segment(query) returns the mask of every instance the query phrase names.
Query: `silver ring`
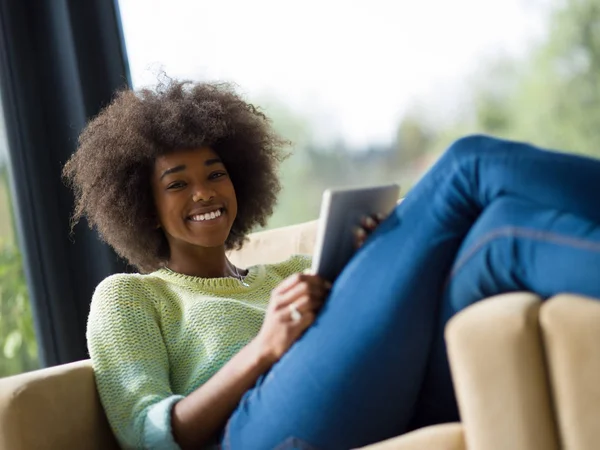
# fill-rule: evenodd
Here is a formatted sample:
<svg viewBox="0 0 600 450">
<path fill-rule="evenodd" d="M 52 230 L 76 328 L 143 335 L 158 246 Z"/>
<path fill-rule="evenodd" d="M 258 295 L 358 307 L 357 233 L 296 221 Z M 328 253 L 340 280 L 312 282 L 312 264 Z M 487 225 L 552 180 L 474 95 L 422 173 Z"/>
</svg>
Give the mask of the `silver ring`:
<svg viewBox="0 0 600 450">
<path fill-rule="evenodd" d="M 290 315 L 291 321 L 294 323 L 298 323 L 302 319 L 302 315 L 298 310 L 295 304 L 291 304 L 289 305 Z"/>
</svg>

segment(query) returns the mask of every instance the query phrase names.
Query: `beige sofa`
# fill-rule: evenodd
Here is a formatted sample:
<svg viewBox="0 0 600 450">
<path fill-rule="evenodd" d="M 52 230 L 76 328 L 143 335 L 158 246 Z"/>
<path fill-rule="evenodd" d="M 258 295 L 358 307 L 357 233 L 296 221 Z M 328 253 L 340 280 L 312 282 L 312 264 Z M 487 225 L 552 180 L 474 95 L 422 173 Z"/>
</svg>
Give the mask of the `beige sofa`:
<svg viewBox="0 0 600 450">
<path fill-rule="evenodd" d="M 422 429 L 365 448 L 372 450 L 417 450 L 430 449 L 453 450 L 539 450 L 568 449 L 583 450 L 600 448 L 600 318 L 600 304 L 593 300 L 568 295 L 558 296 L 542 304 L 537 296 L 527 293 L 514 293 L 485 300 L 467 309 L 452 319 L 446 331 L 450 361 L 462 419 L 461 423 L 438 425 Z M 0 380 L 0 450 L 92 449 L 109 450 L 118 448 L 102 410 L 95 387 L 93 371 L 88 360 L 37 371 Z M 303 224 L 255 234 L 242 251 L 232 254 L 231 258 L 240 265 L 281 260 L 293 253 L 311 253 L 317 222 Z"/>
</svg>

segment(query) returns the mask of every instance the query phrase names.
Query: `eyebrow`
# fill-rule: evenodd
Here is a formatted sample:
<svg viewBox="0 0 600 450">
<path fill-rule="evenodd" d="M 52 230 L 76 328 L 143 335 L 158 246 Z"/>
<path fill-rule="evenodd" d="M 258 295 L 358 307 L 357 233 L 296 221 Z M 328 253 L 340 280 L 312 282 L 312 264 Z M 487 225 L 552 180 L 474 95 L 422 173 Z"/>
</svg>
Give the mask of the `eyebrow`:
<svg viewBox="0 0 600 450">
<path fill-rule="evenodd" d="M 163 172 L 160 178 L 162 180 L 165 176 L 185 170 L 188 167 L 185 165 L 179 165 L 168 169 Z M 207 159 L 204 163 L 205 166 L 209 166 L 217 164 L 222 164 L 222 161 L 218 158 L 213 158 L 211 159 Z"/>
</svg>

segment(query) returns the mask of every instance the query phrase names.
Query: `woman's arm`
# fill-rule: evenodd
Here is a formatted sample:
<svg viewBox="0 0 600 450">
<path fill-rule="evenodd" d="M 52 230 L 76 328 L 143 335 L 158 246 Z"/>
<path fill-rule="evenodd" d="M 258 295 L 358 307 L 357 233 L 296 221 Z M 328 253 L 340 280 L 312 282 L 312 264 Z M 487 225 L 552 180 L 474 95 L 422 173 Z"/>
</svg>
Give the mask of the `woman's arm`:
<svg viewBox="0 0 600 450">
<path fill-rule="evenodd" d="M 321 305 L 330 286 L 326 282 L 315 276 L 297 274 L 285 280 L 273 291 L 263 326 L 256 338 L 238 353 L 204 384 L 192 393 L 174 405 L 171 414 L 172 431 L 176 441 L 184 449 L 192 449 L 209 443 L 211 438 L 222 428 L 246 391 L 252 387 L 260 376 L 271 368 L 313 322 L 316 312 Z M 292 303 L 302 316 L 299 320 L 293 320 L 290 308 Z"/>
<path fill-rule="evenodd" d="M 267 371 L 273 364 L 261 352 L 256 342 L 252 341 L 223 366 L 220 370 L 203 385 L 173 407 L 171 418 L 174 438 L 183 449 L 196 448 L 209 442 L 211 438 L 223 425 L 236 407 L 243 394 L 255 384 L 260 375 Z"/>
</svg>

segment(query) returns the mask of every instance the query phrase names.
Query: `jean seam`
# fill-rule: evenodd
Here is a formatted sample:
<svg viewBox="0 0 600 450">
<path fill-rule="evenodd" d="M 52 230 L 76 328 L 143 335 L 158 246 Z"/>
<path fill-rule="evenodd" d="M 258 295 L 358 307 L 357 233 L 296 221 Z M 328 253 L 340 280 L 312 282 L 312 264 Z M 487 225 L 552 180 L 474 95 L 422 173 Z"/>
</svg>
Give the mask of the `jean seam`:
<svg viewBox="0 0 600 450">
<path fill-rule="evenodd" d="M 290 436 L 282 442 L 276 446 L 274 450 L 319 450 L 313 446 L 309 443 L 298 438 L 293 436 Z"/>
<path fill-rule="evenodd" d="M 448 278 L 448 283 L 452 280 L 460 269 L 474 257 L 476 253 L 488 243 L 496 239 L 506 237 L 528 238 L 534 240 L 549 242 L 560 245 L 564 245 L 594 252 L 600 253 L 600 243 L 590 241 L 579 238 L 575 238 L 552 232 L 542 231 L 519 227 L 504 227 L 492 231 L 486 234 L 470 248 L 466 255 L 460 258 L 454 266 Z"/>
</svg>

